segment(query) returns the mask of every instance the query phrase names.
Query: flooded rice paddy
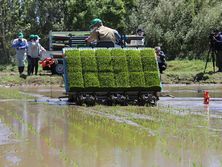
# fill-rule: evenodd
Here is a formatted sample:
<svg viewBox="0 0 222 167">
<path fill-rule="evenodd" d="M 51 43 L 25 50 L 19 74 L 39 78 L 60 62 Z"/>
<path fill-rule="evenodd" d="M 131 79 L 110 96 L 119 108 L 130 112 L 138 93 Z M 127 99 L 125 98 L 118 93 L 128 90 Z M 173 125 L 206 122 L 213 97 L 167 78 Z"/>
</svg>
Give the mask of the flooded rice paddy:
<svg viewBox="0 0 222 167">
<path fill-rule="evenodd" d="M 208 85 L 210 86 L 201 86 L 165 85 L 157 107 L 119 106 L 107 107 L 109 106 L 81 107 L 73 105 L 68 105 L 67 99 L 58 97 L 63 96 L 64 88 L 50 87 L 44 87 L 18 88 L 13 90 L 10 88 L 0 88 L 0 92 L 5 95 L 0 97 L 0 167 L 7 167 L 13 166 L 26 167 L 130 167 L 218 167 L 222 166 L 222 86 Z M 209 105 L 203 105 L 203 90 L 207 90 L 210 92 L 211 100 Z"/>
</svg>

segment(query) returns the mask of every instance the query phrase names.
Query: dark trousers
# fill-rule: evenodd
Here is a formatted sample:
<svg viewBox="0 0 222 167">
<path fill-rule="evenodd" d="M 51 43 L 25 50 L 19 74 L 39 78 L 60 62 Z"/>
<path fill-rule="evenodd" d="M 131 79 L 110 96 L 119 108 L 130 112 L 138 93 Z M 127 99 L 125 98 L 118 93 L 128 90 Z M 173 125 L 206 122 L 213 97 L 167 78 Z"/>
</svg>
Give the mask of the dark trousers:
<svg viewBox="0 0 222 167">
<path fill-rule="evenodd" d="M 27 57 L 28 65 L 27 70 L 27 74 L 30 75 L 32 74 L 31 70 L 32 62 L 31 63 L 32 59 L 31 56 L 28 55 Z"/>
<path fill-rule="evenodd" d="M 168 65 L 164 62 L 159 63 L 158 61 L 159 70 L 161 74 L 162 74 L 165 69 L 166 71 L 167 66 Z"/>
<path fill-rule="evenodd" d="M 216 53 L 216 66 L 218 67 L 219 71 L 222 71 L 222 50 L 217 50 Z"/>
<path fill-rule="evenodd" d="M 35 75 L 37 75 L 38 71 L 38 66 L 39 58 L 31 58 L 31 70 L 30 70 L 32 74 L 33 74 L 35 70 Z"/>
</svg>

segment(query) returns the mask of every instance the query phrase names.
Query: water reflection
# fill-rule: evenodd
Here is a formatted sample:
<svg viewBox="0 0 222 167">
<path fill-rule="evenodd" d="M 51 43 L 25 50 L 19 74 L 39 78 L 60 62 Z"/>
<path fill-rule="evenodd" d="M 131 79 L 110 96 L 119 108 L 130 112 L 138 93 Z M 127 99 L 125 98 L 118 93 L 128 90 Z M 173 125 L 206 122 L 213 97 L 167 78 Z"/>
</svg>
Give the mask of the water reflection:
<svg viewBox="0 0 222 167">
<path fill-rule="evenodd" d="M 221 130 L 222 121 L 214 116 L 220 113 L 221 105 L 216 101 L 211 102 L 210 105 L 204 105 L 200 98 L 173 98 L 161 99 L 159 105 L 166 105 L 186 109 L 192 106 L 196 111 L 200 111 L 207 116 L 207 125 L 201 128 L 209 128 L 213 135 L 209 138 L 204 136 L 203 140 L 207 139 L 201 144 L 186 140 L 186 136 L 180 138 L 173 136 L 166 136 L 167 132 L 163 127 L 153 128 L 158 131 L 157 136 L 150 136 L 145 132 L 131 126 L 127 126 L 108 119 L 95 115 L 87 108 L 75 106 L 59 105 L 49 105 L 43 101 L 39 103 L 31 101 L 10 101 L 0 102 L 1 107 L 0 110 L 0 164 L 4 167 L 10 166 L 33 167 L 47 166 L 60 167 L 76 166 L 85 167 L 133 167 L 137 166 L 141 167 L 158 166 L 179 166 L 183 167 L 190 166 L 205 166 L 203 167 L 221 166 L 222 153 L 220 149 L 213 146 L 209 146 L 207 140 L 214 139 L 214 135 L 218 135 L 218 130 Z M 55 103 L 55 98 L 50 100 Z M 174 119 L 171 124 L 175 124 Z M 102 110 L 106 110 L 105 106 Z M 194 137 L 198 138 L 198 135 Z M 199 141 L 194 139 L 193 141 Z"/>
</svg>

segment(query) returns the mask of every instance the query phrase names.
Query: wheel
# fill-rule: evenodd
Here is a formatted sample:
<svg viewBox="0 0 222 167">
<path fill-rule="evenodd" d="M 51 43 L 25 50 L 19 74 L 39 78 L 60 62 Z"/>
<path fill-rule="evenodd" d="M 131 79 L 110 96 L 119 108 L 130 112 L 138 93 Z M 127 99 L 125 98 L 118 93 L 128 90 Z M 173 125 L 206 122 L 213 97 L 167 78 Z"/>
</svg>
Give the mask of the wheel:
<svg viewBox="0 0 222 167">
<path fill-rule="evenodd" d="M 77 96 L 76 103 L 76 105 L 82 106 L 83 104 L 83 98 L 80 94 L 80 96 Z"/>
<path fill-rule="evenodd" d="M 62 75 L 64 72 L 64 65 L 59 63 L 55 65 L 55 72 L 60 75 Z"/>
<path fill-rule="evenodd" d="M 96 102 L 96 97 L 92 95 L 88 96 L 87 97 L 85 100 L 86 105 L 89 106 L 95 106 Z"/>
</svg>

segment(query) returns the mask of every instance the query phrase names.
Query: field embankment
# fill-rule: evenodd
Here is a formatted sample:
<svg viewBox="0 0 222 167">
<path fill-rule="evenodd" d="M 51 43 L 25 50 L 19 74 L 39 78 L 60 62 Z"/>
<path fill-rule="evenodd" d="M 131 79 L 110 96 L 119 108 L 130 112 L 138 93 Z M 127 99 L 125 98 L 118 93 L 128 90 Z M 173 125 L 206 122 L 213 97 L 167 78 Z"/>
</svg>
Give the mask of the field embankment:
<svg viewBox="0 0 222 167">
<path fill-rule="evenodd" d="M 175 60 L 173 61 L 168 61 L 168 67 L 166 71 L 165 70 L 163 74 L 161 74 L 161 79 L 164 85 L 165 84 L 193 84 L 197 83 L 206 84 L 218 84 L 222 83 L 222 73 L 218 72 L 214 73 L 213 70 L 212 62 L 208 62 L 207 68 L 205 74 L 203 74 L 205 65 L 205 61 L 199 60 Z M 0 85 L 5 86 L 9 86 L 32 85 L 58 85 L 62 86 L 63 84 L 63 80 L 62 76 L 55 75 L 51 75 L 50 72 L 42 71 L 41 67 L 39 67 L 39 75 L 27 76 L 26 79 L 20 78 L 17 71 L 17 67 L 16 66 L 8 65 L 1 65 L 0 68 Z"/>
<path fill-rule="evenodd" d="M 205 63 L 207 62 L 200 60 L 175 60 L 173 61 L 168 61 L 168 67 L 166 71 L 163 72 L 165 73 L 161 75 L 161 79 L 164 84 L 193 84 L 197 83 L 206 84 L 218 84 L 222 83 L 222 72 L 213 72 L 213 67 L 212 62 L 208 62 L 207 67 L 205 72 L 204 74 Z M 216 66 L 215 70 L 217 71 L 217 67 Z"/>
</svg>

